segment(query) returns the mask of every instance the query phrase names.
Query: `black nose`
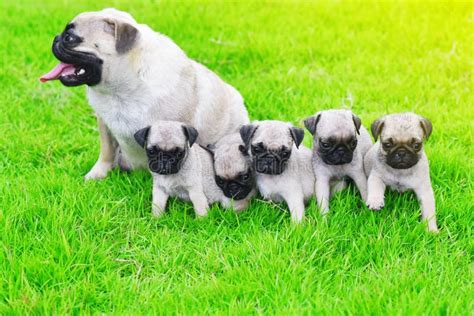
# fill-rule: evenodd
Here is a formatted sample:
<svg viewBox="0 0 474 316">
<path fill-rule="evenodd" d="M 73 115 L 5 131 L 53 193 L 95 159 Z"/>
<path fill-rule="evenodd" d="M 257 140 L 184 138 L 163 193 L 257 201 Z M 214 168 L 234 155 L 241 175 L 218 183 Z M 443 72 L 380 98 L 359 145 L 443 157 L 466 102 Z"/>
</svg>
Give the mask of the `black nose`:
<svg viewBox="0 0 474 316">
<path fill-rule="evenodd" d="M 404 158 L 406 155 L 407 154 L 406 151 L 401 151 L 397 152 L 396 156 L 399 158 Z"/>
</svg>

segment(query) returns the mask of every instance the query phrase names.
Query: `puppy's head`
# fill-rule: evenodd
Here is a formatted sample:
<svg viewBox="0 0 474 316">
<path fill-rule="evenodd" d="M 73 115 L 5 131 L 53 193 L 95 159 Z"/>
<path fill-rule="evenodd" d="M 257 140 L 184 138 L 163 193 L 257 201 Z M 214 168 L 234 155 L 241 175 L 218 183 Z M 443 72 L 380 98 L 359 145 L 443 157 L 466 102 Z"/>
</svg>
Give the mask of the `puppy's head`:
<svg viewBox="0 0 474 316">
<path fill-rule="evenodd" d="M 127 13 L 112 9 L 106 9 L 101 11 L 81 13 L 68 23 L 63 32 L 54 38 L 52 46 L 53 55 L 61 62 L 53 70 L 39 79 L 43 82 L 59 79 L 66 86 L 77 86 L 85 84 L 91 86 L 110 80 L 117 76 L 117 72 L 124 70 L 124 58 L 135 45 L 139 37 L 136 21 Z"/>
<path fill-rule="evenodd" d="M 298 148 L 302 141 L 304 136 L 304 131 L 300 128 L 294 127 L 289 123 L 278 121 L 259 121 L 252 124 L 242 126 L 240 130 L 241 137 L 245 145 L 250 151 L 256 172 L 266 174 L 278 175 L 284 171 L 291 156 L 293 147 Z"/>
<path fill-rule="evenodd" d="M 357 138 L 361 125 L 361 120 L 349 110 L 328 110 L 319 112 L 314 116 L 307 118 L 304 122 L 305 126 L 314 137 L 314 147 L 317 153 L 326 164 L 333 165 L 343 165 L 351 162 L 353 158 L 353 153 L 357 146 Z"/>
<path fill-rule="evenodd" d="M 397 169 L 407 169 L 417 164 L 422 154 L 423 141 L 431 135 L 432 129 L 432 125 L 429 120 L 413 113 L 390 114 L 382 117 L 373 122 L 371 129 L 373 135 L 376 141 L 380 137 L 380 144 L 379 154 L 390 167 Z"/>
<path fill-rule="evenodd" d="M 216 183 L 226 197 L 236 200 L 241 200 L 247 197 L 255 186 L 255 175 L 253 169 L 252 164 L 248 150 L 241 139 L 238 133 L 223 137 L 218 143 L 213 146 L 207 146 L 207 150 L 212 154 L 214 162 L 215 178 Z"/>
<path fill-rule="evenodd" d="M 134 135 L 135 139 L 140 146 L 145 148 L 148 159 L 148 166 L 152 172 L 164 175 L 175 174 L 180 171 L 185 160 L 189 149 L 197 139 L 198 133 L 193 127 L 184 125 L 182 123 L 170 121 L 160 121 L 151 127 L 146 127 L 138 131 Z"/>
</svg>

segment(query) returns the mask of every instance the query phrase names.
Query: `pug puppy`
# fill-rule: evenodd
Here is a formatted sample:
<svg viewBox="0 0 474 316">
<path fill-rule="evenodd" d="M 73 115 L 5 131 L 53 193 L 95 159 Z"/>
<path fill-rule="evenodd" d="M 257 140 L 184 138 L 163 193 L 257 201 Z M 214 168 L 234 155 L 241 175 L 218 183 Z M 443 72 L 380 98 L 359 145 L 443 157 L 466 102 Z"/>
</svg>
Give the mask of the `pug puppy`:
<svg viewBox="0 0 474 316">
<path fill-rule="evenodd" d="M 237 91 L 204 66 L 192 60 L 169 38 L 154 31 L 146 25 L 137 23 L 130 14 L 113 9 L 106 9 L 101 11 L 81 13 L 69 23 L 61 34 L 55 37 L 52 47 L 53 54 L 60 62 L 54 69 L 40 78 L 42 82 L 58 80 L 67 87 L 87 85 L 87 97 L 98 118 L 101 148 L 99 158 L 85 179 L 103 179 L 111 169 L 118 165 L 123 169 L 143 168 L 147 166 L 147 157 L 145 151 L 133 140 L 135 131 L 154 124 L 159 120 L 171 120 L 195 127 L 199 132 L 198 143 L 207 144 L 216 142 L 225 135 L 238 131 L 241 125 L 248 122 L 248 115 L 241 96 Z"/>
<path fill-rule="evenodd" d="M 348 110 L 325 110 L 317 113 L 313 116 L 307 118 L 304 122 L 305 127 L 310 131 L 314 138 L 313 147 L 312 164 L 316 178 L 316 183 L 315 190 L 318 204 L 323 215 L 329 211 L 329 202 L 331 194 L 345 187 L 345 178 L 348 177 L 354 181 L 362 197 L 365 202 L 367 195 L 367 180 L 364 172 L 363 159 L 364 155 L 370 148 L 372 144 L 371 138 L 366 129 L 362 126 L 360 118 Z"/>
<path fill-rule="evenodd" d="M 198 132 L 195 128 L 176 121 L 157 121 L 155 125 L 141 129 L 134 134 L 137 144 L 145 149 L 148 159 L 148 166 L 153 178 L 153 198 L 152 211 L 155 216 L 161 216 L 165 210 L 167 201 L 170 196 L 192 202 L 196 215 L 200 217 L 207 215 L 209 204 L 216 202 L 227 201 L 221 190 L 215 183 L 212 158 L 205 150 L 198 146 L 193 146 L 198 137 Z"/>
<path fill-rule="evenodd" d="M 428 231 L 438 232 L 435 210 L 435 199 L 430 179 L 428 159 L 423 148 L 423 142 L 428 139 L 432 132 L 432 124 L 428 119 L 413 113 L 401 113 L 388 115 L 382 117 L 373 122 L 371 130 L 376 142 L 365 156 L 365 170 L 368 176 L 368 192 L 367 205 L 369 209 L 380 210 L 384 205 L 384 193 L 387 186 L 401 192 L 409 190 L 414 191 L 421 205 L 421 215 L 423 220 L 428 220 Z"/>
<path fill-rule="evenodd" d="M 285 201 L 290 209 L 292 221 L 297 223 L 301 222 L 304 216 L 305 204 L 314 193 L 315 178 L 311 165 L 311 150 L 301 145 L 304 135 L 304 130 L 293 126 L 289 123 L 278 121 L 269 121 L 257 121 L 241 127 L 240 134 L 245 145 L 250 151 L 256 175 L 257 187 L 263 198 L 277 202 Z"/>
<path fill-rule="evenodd" d="M 214 145 L 209 145 L 205 148 L 212 156 L 214 165 L 215 181 L 217 185 L 222 191 L 225 197 L 220 204 L 227 208 L 232 208 L 237 211 L 241 211 L 246 209 L 252 197 L 256 195 L 255 178 L 255 173 L 253 169 L 251 158 L 249 154 L 248 149 L 243 143 L 239 133 L 234 133 L 224 137 Z"/>
</svg>

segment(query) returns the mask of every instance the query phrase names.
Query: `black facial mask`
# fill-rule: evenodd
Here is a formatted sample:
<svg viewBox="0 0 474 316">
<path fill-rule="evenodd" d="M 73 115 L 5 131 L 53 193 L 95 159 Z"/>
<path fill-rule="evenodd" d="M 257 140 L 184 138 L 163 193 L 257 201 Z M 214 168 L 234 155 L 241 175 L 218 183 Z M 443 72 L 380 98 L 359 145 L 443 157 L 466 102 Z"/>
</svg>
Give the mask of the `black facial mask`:
<svg viewBox="0 0 474 316">
<path fill-rule="evenodd" d="M 57 59 L 64 63 L 73 65 L 75 69 L 74 73 L 62 76 L 58 79 L 66 86 L 78 86 L 84 84 L 91 86 L 97 85 L 101 80 L 103 60 L 92 53 L 81 52 L 73 49 L 81 43 L 83 39 L 75 34 L 74 29 L 74 24 L 69 24 L 63 32 L 54 38 L 52 48 L 52 52 Z"/>
<path fill-rule="evenodd" d="M 223 192 L 226 197 L 236 200 L 241 200 L 247 197 L 249 193 L 250 193 L 254 186 L 254 175 L 250 169 L 244 173 L 234 178 L 230 179 L 226 179 L 219 176 L 216 176 L 215 180 L 217 185 Z"/>
<path fill-rule="evenodd" d="M 413 141 L 410 143 L 395 143 L 390 139 L 388 140 L 381 141 L 381 145 L 386 153 L 386 163 L 391 167 L 397 169 L 407 169 L 412 167 L 417 164 L 418 160 L 419 160 L 418 153 L 421 150 L 422 146 L 421 142 Z"/>
<path fill-rule="evenodd" d="M 148 165 L 151 171 L 162 175 L 166 175 L 175 174 L 179 172 L 184 162 L 185 154 L 185 150 L 181 148 L 177 148 L 173 150 L 167 151 L 162 150 L 156 146 L 152 146 L 154 147 L 147 148 L 146 151 L 148 159 Z"/>
<path fill-rule="evenodd" d="M 331 138 L 323 140 L 324 139 L 319 139 L 318 150 L 319 155 L 324 162 L 329 165 L 341 165 L 346 164 L 352 162 L 353 157 L 353 153 L 356 148 L 357 144 L 357 139 L 355 136 L 348 139 L 342 140 L 335 139 Z"/>
<path fill-rule="evenodd" d="M 265 174 L 278 175 L 284 172 L 288 161 L 291 155 L 291 150 L 284 146 L 278 150 L 269 150 L 261 143 L 259 143 L 251 146 L 251 152 L 253 157 L 254 165 L 256 172 Z"/>
<path fill-rule="evenodd" d="M 393 168 L 398 169 L 407 169 L 412 167 L 417 164 L 419 159 L 417 154 L 409 150 L 402 148 L 394 150 L 387 154 L 386 159 L 387 164 Z"/>
</svg>

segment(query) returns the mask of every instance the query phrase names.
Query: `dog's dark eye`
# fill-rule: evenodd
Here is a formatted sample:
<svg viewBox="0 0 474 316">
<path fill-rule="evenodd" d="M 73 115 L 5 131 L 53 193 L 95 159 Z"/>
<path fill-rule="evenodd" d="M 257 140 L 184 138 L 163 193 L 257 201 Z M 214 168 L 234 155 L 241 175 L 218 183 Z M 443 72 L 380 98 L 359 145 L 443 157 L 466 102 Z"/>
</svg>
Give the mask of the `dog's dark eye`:
<svg viewBox="0 0 474 316">
<path fill-rule="evenodd" d="M 281 157 L 284 158 L 289 158 L 291 153 L 291 151 L 287 149 L 282 149 L 281 152 Z"/>
<path fill-rule="evenodd" d="M 64 38 L 64 42 L 69 43 L 74 41 L 74 39 L 70 34 L 66 34 Z"/>
<path fill-rule="evenodd" d="M 158 151 L 156 147 L 150 147 L 149 149 L 148 147 L 146 151 L 148 156 L 156 156 L 158 153 Z"/>
<path fill-rule="evenodd" d="M 356 148 L 358 141 L 357 143 L 357 139 L 353 139 L 350 143 L 350 147 L 354 149 Z"/>
<path fill-rule="evenodd" d="M 421 143 L 417 142 L 416 142 L 412 144 L 412 148 L 417 151 L 421 149 Z"/>
<path fill-rule="evenodd" d="M 215 178 L 216 183 L 220 186 L 224 185 L 224 181 L 221 177 L 217 176 Z"/>
<path fill-rule="evenodd" d="M 329 149 L 331 146 L 332 145 L 326 142 L 320 142 L 320 144 L 321 148 L 325 149 Z"/>
<path fill-rule="evenodd" d="M 260 144 L 256 145 L 252 145 L 251 150 L 252 148 L 252 153 L 257 154 L 263 153 L 264 151 L 264 149 L 262 145 Z"/>
<path fill-rule="evenodd" d="M 386 150 L 386 151 L 391 149 L 393 145 L 392 144 L 391 142 L 384 142 L 382 145 L 384 150 Z"/>
<path fill-rule="evenodd" d="M 244 182 L 249 180 L 250 178 L 250 174 L 248 173 L 244 174 L 243 173 L 240 177 L 240 181 Z"/>
<path fill-rule="evenodd" d="M 184 154 L 184 151 L 182 150 L 178 150 L 176 153 L 176 158 L 179 159 L 183 158 Z"/>
</svg>

